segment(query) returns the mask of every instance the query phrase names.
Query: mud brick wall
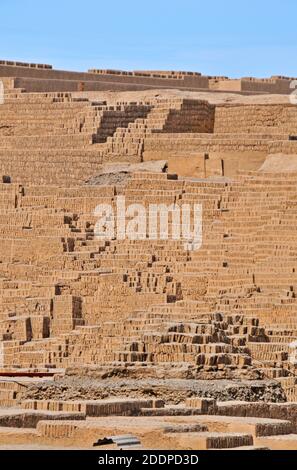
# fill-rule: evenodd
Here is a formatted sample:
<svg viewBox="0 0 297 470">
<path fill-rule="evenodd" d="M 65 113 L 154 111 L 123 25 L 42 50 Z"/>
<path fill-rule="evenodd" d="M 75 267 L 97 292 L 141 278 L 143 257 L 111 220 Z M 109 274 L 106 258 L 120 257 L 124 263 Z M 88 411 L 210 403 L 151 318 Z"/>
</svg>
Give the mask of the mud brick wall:
<svg viewBox="0 0 297 470">
<path fill-rule="evenodd" d="M 145 103 L 117 103 L 110 106 L 107 102 L 97 103 L 73 99 L 71 93 L 19 93 L 16 98 L 7 100 L 0 108 L 0 169 L 3 175 L 10 176 L 14 182 L 31 183 L 65 184 L 78 185 L 98 173 L 101 163 L 120 162 L 124 161 L 134 163 L 146 160 L 169 160 L 169 170 L 187 176 L 205 177 L 211 175 L 227 176 L 234 175 L 241 170 L 258 170 L 269 153 L 280 153 L 290 145 L 290 153 L 294 152 L 294 143 L 288 139 L 294 136 L 296 125 L 296 107 L 288 105 L 260 105 L 212 106 L 207 101 L 174 98 L 168 99 L 153 99 Z"/>
<path fill-rule="evenodd" d="M 215 114 L 215 124 L 214 131 L 217 133 L 241 133 L 245 134 L 250 133 L 258 134 L 262 133 L 281 134 L 296 134 L 297 110 L 296 106 L 287 104 L 289 105 L 246 105 L 217 106 Z"/>
<path fill-rule="evenodd" d="M 29 63 L 16 61 L 0 60 L 0 65 L 20 67 L 24 67 L 38 69 L 44 69 L 48 70 L 52 69 L 52 65 L 44 64 Z"/>
<path fill-rule="evenodd" d="M 158 76 L 138 74 L 130 75 L 116 74 L 106 70 L 106 73 L 82 72 L 74 72 L 50 69 L 46 66 L 40 67 L 21 66 L 6 64 L 0 64 L 0 77 L 12 77 L 22 79 L 27 79 L 27 87 L 28 91 L 63 91 L 68 84 L 69 86 L 68 91 L 79 91 L 79 82 L 84 82 L 84 90 L 106 89 L 104 84 L 108 83 L 109 89 L 118 90 L 124 86 L 131 90 L 143 87 L 143 89 L 158 88 L 204 89 L 208 89 L 208 77 L 199 75 L 166 76 L 160 75 Z M 67 85 L 61 83 L 62 89 L 57 90 L 58 83 L 50 84 L 51 80 L 68 81 Z M 35 79 L 43 81 L 38 84 Z M 101 81 L 103 84 L 102 88 L 100 85 Z M 30 84 L 30 79 L 34 80 Z M 23 84 L 19 81 L 19 85 Z"/>
<path fill-rule="evenodd" d="M 292 88 L 290 88 L 291 79 L 279 79 L 275 78 L 258 80 L 256 79 L 246 79 L 242 78 L 240 82 L 241 82 L 241 90 L 244 91 L 262 92 L 276 94 L 289 94 L 292 92 Z"/>
<path fill-rule="evenodd" d="M 268 79 L 247 78 L 235 79 L 229 79 L 226 77 L 210 77 L 209 82 L 209 88 L 213 90 L 217 90 L 231 92 L 239 92 L 251 94 L 288 94 L 292 93 L 292 89 L 290 86 L 292 79 L 284 77 L 272 77 Z"/>
<path fill-rule="evenodd" d="M 184 364 L 197 378 L 226 377 L 254 377 L 261 373 L 283 382 L 291 398 L 295 397 L 294 386 L 286 375 L 289 345 L 294 335 L 296 300 L 294 289 L 296 273 L 295 264 L 296 241 L 291 230 L 295 225 L 296 175 L 243 175 L 229 182 L 206 180 L 199 181 L 171 180 L 164 174 L 135 173 L 125 188 L 117 188 L 130 202 L 148 205 L 152 203 L 203 202 L 203 244 L 201 250 L 194 252 L 185 251 L 182 242 L 173 240 L 109 241 L 95 240 L 93 231 L 96 220 L 92 211 L 99 202 L 114 204 L 115 187 L 72 187 L 1 185 L 0 210 L 8 215 L 0 223 L 1 253 L 1 274 L 0 293 L 1 307 L 0 330 L 3 346 L 3 364 L 9 367 L 79 367 L 83 365 L 111 367 L 127 364 L 138 366 L 144 363 L 151 374 L 157 368 L 160 373 L 168 367 L 175 375 Z M 282 369 L 272 366 L 280 361 L 284 364 Z"/>
</svg>

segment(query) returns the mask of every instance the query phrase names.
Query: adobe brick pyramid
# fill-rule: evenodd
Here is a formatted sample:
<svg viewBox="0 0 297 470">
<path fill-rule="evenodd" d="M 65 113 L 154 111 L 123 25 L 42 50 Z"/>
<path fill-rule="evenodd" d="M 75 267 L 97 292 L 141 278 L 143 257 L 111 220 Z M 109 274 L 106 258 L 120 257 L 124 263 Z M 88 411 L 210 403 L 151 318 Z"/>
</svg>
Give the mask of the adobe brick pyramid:
<svg viewBox="0 0 297 470">
<path fill-rule="evenodd" d="M 297 107 L 288 100 L 288 79 L 280 77 L 266 81 L 242 79 L 240 88 L 234 81 L 181 72 L 129 72 L 95 70 L 85 73 L 55 71 L 50 66 L 1 61 L 0 76 L 4 89 L 4 102 L 0 106 L 0 239 L 0 445 L 26 445 L 33 436 L 40 448 L 51 440 L 51 446 L 89 445 L 100 433 L 127 430 L 125 415 L 138 415 L 144 446 L 153 445 L 143 431 L 150 421 L 150 432 L 161 433 L 164 447 L 191 445 L 195 448 L 297 448 L 297 371 L 296 362 L 297 316 L 296 282 L 297 278 Z M 127 204 L 203 204 L 203 242 L 200 251 L 185 250 L 183 241 L 146 238 L 142 240 L 97 240 L 95 207 L 102 203 L 115 207 L 117 196 L 125 196 Z M 131 392 L 83 395 L 74 384 L 83 377 L 94 380 L 114 379 L 115 390 L 122 379 L 140 384 L 160 380 L 185 384 L 202 383 L 243 384 L 243 401 L 224 402 L 222 392 L 195 393 L 162 395 L 159 389 L 154 399 Z M 166 161 L 167 172 L 140 170 L 147 164 Z M 70 377 L 75 377 L 64 395 L 57 388 Z M 178 421 L 169 423 L 169 416 L 175 416 Z M 104 173 L 106 165 L 114 169 Z M 263 391 L 254 393 L 253 386 Z"/>
</svg>

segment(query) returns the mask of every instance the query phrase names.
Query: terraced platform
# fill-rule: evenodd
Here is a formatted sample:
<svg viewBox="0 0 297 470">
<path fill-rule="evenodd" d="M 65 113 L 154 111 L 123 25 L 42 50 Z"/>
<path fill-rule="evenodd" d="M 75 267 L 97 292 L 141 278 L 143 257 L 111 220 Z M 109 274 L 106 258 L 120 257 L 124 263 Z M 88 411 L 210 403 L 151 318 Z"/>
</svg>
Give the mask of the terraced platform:
<svg viewBox="0 0 297 470">
<path fill-rule="evenodd" d="M 31 441 L 36 448 L 91 448 L 98 439 L 119 434 L 135 436 L 144 449 L 291 449 L 297 446 L 297 403 L 296 230 L 297 174 L 295 170 L 297 125 L 297 107 L 285 101 L 258 94 L 263 82 L 256 82 L 247 95 L 222 95 L 219 83 L 208 93 L 209 79 L 200 75 L 161 73 L 94 71 L 80 75 L 58 73 L 44 65 L 2 63 L 0 69 L 5 94 L 0 113 L 0 448 L 28 448 Z M 147 214 L 152 206 L 156 215 L 160 207 L 190 207 L 201 204 L 202 240 L 198 250 L 193 233 L 188 239 L 172 236 L 178 225 L 184 227 L 169 211 L 166 230 L 153 238 Z M 108 206 L 115 214 L 124 198 L 126 207 L 143 208 L 137 222 L 138 236 L 132 238 L 133 227 L 127 223 L 125 236 L 98 237 L 98 204 Z M 104 83 L 106 76 L 115 84 L 139 86 L 151 92 L 129 91 L 129 100 L 120 87 L 107 93 Z M 150 90 L 162 82 L 170 88 L 170 94 Z M 267 81 L 269 87 L 285 86 L 286 78 Z M 203 98 L 193 93 L 191 84 L 198 89 L 204 84 Z M 24 74 L 16 78 L 9 75 L 12 71 Z M 170 83 L 185 90 L 172 91 Z"/>
</svg>

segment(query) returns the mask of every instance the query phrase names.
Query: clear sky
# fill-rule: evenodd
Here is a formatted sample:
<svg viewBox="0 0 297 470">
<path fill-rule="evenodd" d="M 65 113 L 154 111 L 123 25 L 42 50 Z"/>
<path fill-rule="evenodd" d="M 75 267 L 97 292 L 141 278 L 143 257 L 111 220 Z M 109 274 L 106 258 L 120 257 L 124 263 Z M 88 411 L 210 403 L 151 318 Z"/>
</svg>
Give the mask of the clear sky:
<svg viewBox="0 0 297 470">
<path fill-rule="evenodd" d="M 0 0 L 1 23 L 0 30 L 0 59 L 20 60 L 53 64 L 55 68 L 81 70 L 92 68 L 191 70 L 213 75 L 264 77 L 279 74 L 297 77 L 297 0 L 202 0 L 55 0 Z"/>
</svg>

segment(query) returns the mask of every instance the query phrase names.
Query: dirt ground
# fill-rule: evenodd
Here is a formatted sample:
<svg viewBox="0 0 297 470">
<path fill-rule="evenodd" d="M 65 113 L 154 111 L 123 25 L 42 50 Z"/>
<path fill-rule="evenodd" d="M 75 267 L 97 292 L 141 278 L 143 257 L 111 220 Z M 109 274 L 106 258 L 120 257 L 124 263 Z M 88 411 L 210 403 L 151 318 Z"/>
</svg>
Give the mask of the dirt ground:
<svg viewBox="0 0 297 470">
<path fill-rule="evenodd" d="M 214 398 L 221 401 L 237 400 L 252 401 L 258 401 L 281 402 L 285 401 L 285 396 L 278 382 L 270 380 L 257 381 L 199 380 L 166 379 L 162 380 L 144 378 L 140 380 L 126 378 L 120 379 L 98 379 L 85 376 L 75 377 L 67 376 L 63 378 L 55 380 L 49 380 L 31 385 L 24 394 L 24 399 L 58 399 L 69 400 L 81 398 L 86 399 L 100 399 L 117 397 L 144 398 L 156 398 L 166 400 L 166 403 L 177 404 L 192 396 L 198 396 L 208 398 Z"/>
<path fill-rule="evenodd" d="M 149 100 L 155 97 L 160 99 L 172 97 L 173 98 L 182 98 L 206 100 L 213 104 L 234 104 L 238 103 L 249 104 L 269 104 L 290 103 L 290 95 L 265 94 L 257 95 L 244 95 L 237 93 L 216 92 L 212 91 L 208 92 L 195 92 L 170 89 L 164 90 L 161 89 L 157 90 L 148 90 L 142 91 L 120 92 L 111 91 L 103 92 L 72 92 L 73 97 L 83 97 L 95 101 L 106 101 L 109 103 L 115 103 L 119 101 L 128 102 L 136 102 Z"/>
</svg>

